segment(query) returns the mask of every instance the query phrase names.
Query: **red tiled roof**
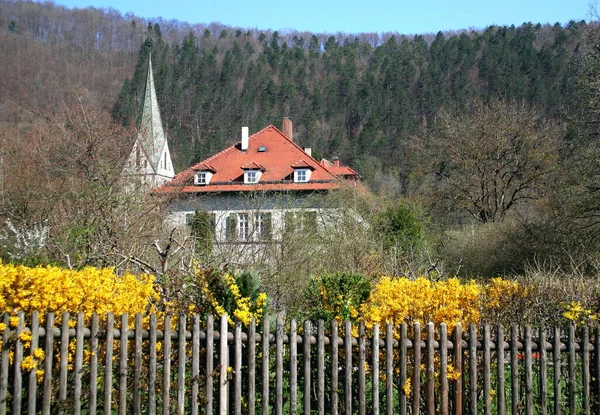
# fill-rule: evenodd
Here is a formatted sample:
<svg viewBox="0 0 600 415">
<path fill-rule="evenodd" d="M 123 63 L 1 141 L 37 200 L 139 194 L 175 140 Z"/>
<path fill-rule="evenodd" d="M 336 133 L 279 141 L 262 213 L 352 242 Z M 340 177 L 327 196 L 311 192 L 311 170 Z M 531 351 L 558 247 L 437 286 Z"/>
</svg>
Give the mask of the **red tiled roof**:
<svg viewBox="0 0 600 415">
<path fill-rule="evenodd" d="M 336 176 L 341 176 L 345 177 L 349 176 L 353 176 L 358 179 L 360 177 L 358 173 L 349 167 L 345 166 L 337 165 L 325 159 L 321 159 L 321 165 L 327 169 L 330 172 Z"/>
<path fill-rule="evenodd" d="M 342 183 L 331 169 L 326 167 L 304 152 L 302 148 L 288 138 L 275 126 L 271 125 L 250 136 L 247 151 L 242 151 L 239 142 L 197 164 L 177 174 L 174 179 L 157 189 L 158 192 L 167 192 L 202 193 L 228 191 L 259 191 L 264 190 L 287 191 L 307 191 L 337 189 Z M 194 171 L 202 166 L 210 166 L 214 169 L 214 173 L 208 185 L 200 186 L 193 186 Z M 264 170 L 257 184 L 243 184 L 244 169 L 253 164 L 259 166 Z M 300 166 L 313 169 L 309 181 L 305 183 L 293 183 L 293 169 L 300 160 L 304 164 Z"/>
<path fill-rule="evenodd" d="M 314 170 L 314 167 L 310 164 L 304 160 L 299 160 L 291 165 L 291 166 L 293 169 L 300 168 L 308 168 Z"/>
<path fill-rule="evenodd" d="M 253 161 L 250 161 L 241 167 L 242 170 L 260 170 L 264 171 L 265 170 L 264 167 L 257 163 Z"/>
<path fill-rule="evenodd" d="M 214 173 L 217 171 L 210 165 L 203 162 L 200 163 L 195 165 L 192 169 L 195 171 L 210 171 Z"/>
</svg>

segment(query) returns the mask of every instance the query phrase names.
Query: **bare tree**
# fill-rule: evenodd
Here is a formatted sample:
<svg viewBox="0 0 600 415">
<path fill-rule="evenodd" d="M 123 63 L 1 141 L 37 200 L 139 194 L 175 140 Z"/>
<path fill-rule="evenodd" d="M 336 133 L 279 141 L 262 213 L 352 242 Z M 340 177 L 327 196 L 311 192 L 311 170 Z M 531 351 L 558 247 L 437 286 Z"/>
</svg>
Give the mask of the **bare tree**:
<svg viewBox="0 0 600 415">
<path fill-rule="evenodd" d="M 535 110 L 522 105 L 493 99 L 490 103 L 475 102 L 468 114 L 443 109 L 438 116 L 437 128 L 415 139 L 414 149 L 422 164 L 421 172 L 428 174 L 427 192 L 437 206 L 467 211 L 470 216 L 483 223 L 500 221 L 516 206 L 523 202 L 539 198 L 543 195 L 546 177 L 555 168 L 559 139 L 563 131 L 557 124 L 544 118 Z"/>
</svg>

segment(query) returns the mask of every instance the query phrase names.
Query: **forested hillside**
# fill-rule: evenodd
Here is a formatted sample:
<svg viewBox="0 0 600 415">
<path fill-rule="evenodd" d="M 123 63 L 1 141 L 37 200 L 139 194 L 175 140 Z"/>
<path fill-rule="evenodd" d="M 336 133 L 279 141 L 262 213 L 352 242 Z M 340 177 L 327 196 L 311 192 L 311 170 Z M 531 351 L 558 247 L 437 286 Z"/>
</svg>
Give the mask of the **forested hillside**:
<svg viewBox="0 0 600 415">
<path fill-rule="evenodd" d="M 376 186 L 378 173 L 393 171 L 395 180 L 405 186 L 412 159 L 406 145 L 412 135 L 427 130 L 441 107 L 465 107 L 476 98 L 500 97 L 540 107 L 548 118 L 559 114 L 568 97 L 571 66 L 577 57 L 586 27 L 584 22 L 571 24 L 566 27 L 525 24 L 519 27 L 489 27 L 485 31 L 445 35 L 439 32 L 429 43 L 424 36 L 409 37 L 394 35 L 373 44 L 353 35 L 330 36 L 326 39 L 298 34 L 282 37 L 276 32 L 267 37 L 262 33 L 224 30 L 216 37 L 208 31 L 200 35 L 189 33 L 181 43 L 168 44 L 155 29 L 142 46 L 135 75 L 125 82 L 113 114 L 127 124 L 136 119 L 143 90 L 145 65 L 151 50 L 156 71 L 156 82 L 164 118 L 173 141 L 178 167 L 182 168 L 215 152 L 237 138 L 239 127 L 248 123 L 253 132 L 288 115 L 293 119 L 296 131 L 295 136 L 301 144 L 313 147 L 318 154 L 340 156 Z"/>
</svg>

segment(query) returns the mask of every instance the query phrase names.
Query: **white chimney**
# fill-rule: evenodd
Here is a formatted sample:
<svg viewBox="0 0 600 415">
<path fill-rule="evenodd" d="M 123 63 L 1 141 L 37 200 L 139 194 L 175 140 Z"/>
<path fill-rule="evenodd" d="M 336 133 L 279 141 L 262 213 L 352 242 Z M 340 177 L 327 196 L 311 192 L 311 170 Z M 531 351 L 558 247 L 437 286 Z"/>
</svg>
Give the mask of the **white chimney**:
<svg viewBox="0 0 600 415">
<path fill-rule="evenodd" d="M 241 145 L 241 149 L 242 151 L 246 151 L 248 149 L 249 141 L 249 127 L 247 126 L 243 126 L 242 129 Z"/>
<path fill-rule="evenodd" d="M 312 157 L 312 151 L 311 147 L 304 147 L 304 151 L 307 155 Z"/>
</svg>

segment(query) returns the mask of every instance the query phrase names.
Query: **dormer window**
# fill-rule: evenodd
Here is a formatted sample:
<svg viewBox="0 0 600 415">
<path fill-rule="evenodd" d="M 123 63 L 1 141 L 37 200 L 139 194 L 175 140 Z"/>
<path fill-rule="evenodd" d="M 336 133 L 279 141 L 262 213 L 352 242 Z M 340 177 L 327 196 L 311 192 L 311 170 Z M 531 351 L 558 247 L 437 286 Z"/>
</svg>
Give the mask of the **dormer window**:
<svg viewBox="0 0 600 415">
<path fill-rule="evenodd" d="M 244 172 L 244 184 L 255 184 L 259 182 L 263 171 L 266 171 L 261 165 L 252 161 L 241 167 Z"/>
<path fill-rule="evenodd" d="M 294 172 L 294 181 L 300 183 L 304 183 L 309 181 L 310 174 L 310 170 L 308 169 L 296 169 Z"/>
<path fill-rule="evenodd" d="M 212 173 L 207 171 L 196 171 L 194 177 L 194 184 L 196 185 L 203 186 L 208 184 L 209 183 L 212 176 Z"/>
<path fill-rule="evenodd" d="M 212 167 L 204 162 L 200 164 L 193 167 L 194 173 L 194 185 L 201 186 L 205 186 L 209 184 L 211 179 L 213 175 L 217 171 Z"/>
<path fill-rule="evenodd" d="M 299 160 L 291 166 L 294 170 L 293 177 L 295 183 L 305 183 L 309 182 L 311 176 L 312 170 L 314 170 L 313 166 L 304 160 Z"/>
<path fill-rule="evenodd" d="M 247 184 L 254 184 L 258 183 L 261 174 L 260 170 L 246 170 L 244 174 L 244 183 Z"/>
</svg>

